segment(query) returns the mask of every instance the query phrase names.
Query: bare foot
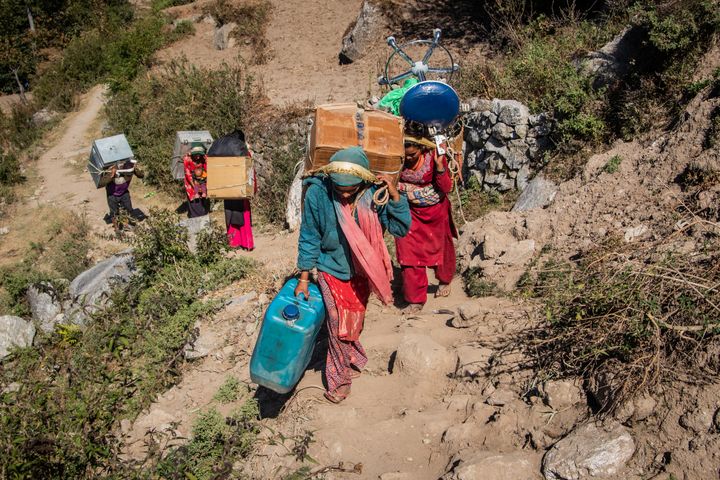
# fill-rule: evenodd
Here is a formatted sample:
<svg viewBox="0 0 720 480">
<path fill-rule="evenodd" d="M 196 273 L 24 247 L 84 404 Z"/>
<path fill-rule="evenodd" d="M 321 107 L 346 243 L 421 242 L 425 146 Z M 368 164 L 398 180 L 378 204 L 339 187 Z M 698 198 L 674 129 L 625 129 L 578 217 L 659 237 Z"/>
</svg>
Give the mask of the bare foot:
<svg viewBox="0 0 720 480">
<path fill-rule="evenodd" d="M 449 284 L 440 284 L 437 291 L 436 290 L 435 296 L 436 298 L 443 297 L 447 297 L 449 296 L 451 292 L 451 288 Z"/>
<path fill-rule="evenodd" d="M 403 313 L 410 314 L 412 314 L 417 313 L 421 311 L 424 305 L 422 304 L 409 304 L 408 306 L 403 309 Z"/>
</svg>

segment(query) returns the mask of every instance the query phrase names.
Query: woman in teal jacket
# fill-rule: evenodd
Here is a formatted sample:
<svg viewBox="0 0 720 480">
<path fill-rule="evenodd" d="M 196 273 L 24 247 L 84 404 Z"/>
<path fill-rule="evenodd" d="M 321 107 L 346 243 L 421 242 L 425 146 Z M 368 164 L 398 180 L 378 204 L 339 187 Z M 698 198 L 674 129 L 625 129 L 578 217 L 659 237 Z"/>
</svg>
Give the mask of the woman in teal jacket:
<svg viewBox="0 0 720 480">
<path fill-rule="evenodd" d="M 392 265 L 383 237 L 385 229 L 398 238 L 406 235 L 410 227 L 410 213 L 407 200 L 400 195 L 392 181 L 385 175 L 374 176 L 369 170 L 369 160 L 360 147 L 352 147 L 338 152 L 331 157 L 329 164 L 304 181 L 306 191 L 299 240 L 297 265 L 301 275 L 294 295 L 304 294 L 307 299 L 311 269 L 317 269 L 317 277 L 326 307 L 329 344 L 325 372 L 327 385 L 326 398 L 334 404 L 344 400 L 350 392 L 351 379 L 357 377 L 368 360 L 359 340 L 370 291 L 374 292 L 385 304 L 391 302 Z M 373 198 L 379 187 L 377 181 L 387 188 L 388 202 L 379 206 L 373 203 Z"/>
</svg>

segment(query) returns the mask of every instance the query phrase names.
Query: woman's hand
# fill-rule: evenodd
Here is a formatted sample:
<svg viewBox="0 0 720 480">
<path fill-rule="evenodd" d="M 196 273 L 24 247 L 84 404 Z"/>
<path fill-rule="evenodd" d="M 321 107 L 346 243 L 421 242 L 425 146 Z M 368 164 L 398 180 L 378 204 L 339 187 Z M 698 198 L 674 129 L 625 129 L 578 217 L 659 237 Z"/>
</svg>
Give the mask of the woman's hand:
<svg viewBox="0 0 720 480">
<path fill-rule="evenodd" d="M 435 159 L 434 159 L 436 171 L 443 172 L 445 171 L 444 161 L 444 155 L 435 155 Z"/>
<path fill-rule="evenodd" d="M 393 201 L 397 201 L 401 198 L 397 188 L 392 180 L 388 175 L 384 174 L 378 174 L 377 176 L 378 180 L 382 182 L 387 186 L 389 195 Z"/>
<path fill-rule="evenodd" d="M 304 295 L 304 299 L 307 300 L 309 299 L 309 272 L 303 271 L 298 279 L 298 283 L 294 291 L 294 296 L 297 297 L 302 293 Z"/>
</svg>

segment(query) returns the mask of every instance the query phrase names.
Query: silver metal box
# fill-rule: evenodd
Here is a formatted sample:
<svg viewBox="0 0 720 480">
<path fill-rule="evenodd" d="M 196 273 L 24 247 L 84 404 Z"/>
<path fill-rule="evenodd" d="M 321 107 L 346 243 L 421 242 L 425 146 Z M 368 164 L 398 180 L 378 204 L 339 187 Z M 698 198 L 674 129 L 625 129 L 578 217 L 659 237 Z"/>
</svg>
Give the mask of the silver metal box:
<svg viewBox="0 0 720 480">
<path fill-rule="evenodd" d="M 105 187 L 112 179 L 109 170 L 111 166 L 130 159 L 134 156 L 129 144 L 124 134 L 121 134 L 100 139 L 94 141 L 92 146 L 87 167 L 97 188 Z"/>
<path fill-rule="evenodd" d="M 213 143 L 213 139 L 211 135 L 208 131 L 179 131 L 177 133 L 172 157 L 170 167 L 173 178 L 181 181 L 184 177 L 184 168 L 182 159 L 187 152 L 192 148 L 198 146 L 204 147 L 206 152 Z"/>
</svg>

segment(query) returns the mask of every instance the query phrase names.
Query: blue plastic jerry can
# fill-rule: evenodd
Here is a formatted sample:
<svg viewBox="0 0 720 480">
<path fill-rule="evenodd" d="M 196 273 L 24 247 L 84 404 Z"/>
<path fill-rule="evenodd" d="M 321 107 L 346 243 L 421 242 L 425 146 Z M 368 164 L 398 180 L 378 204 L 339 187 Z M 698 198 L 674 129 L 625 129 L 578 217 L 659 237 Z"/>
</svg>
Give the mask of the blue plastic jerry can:
<svg viewBox="0 0 720 480">
<path fill-rule="evenodd" d="M 293 389 L 309 364 L 317 335 L 325 318 L 326 311 L 320 290 L 315 284 L 309 284 L 310 299 L 294 297 L 294 291 L 298 283 L 298 279 L 290 279 L 281 289 L 270 304 L 264 316 L 263 321 L 250 363 L 250 375 L 253 382 L 279 393 L 287 393 Z"/>
</svg>

